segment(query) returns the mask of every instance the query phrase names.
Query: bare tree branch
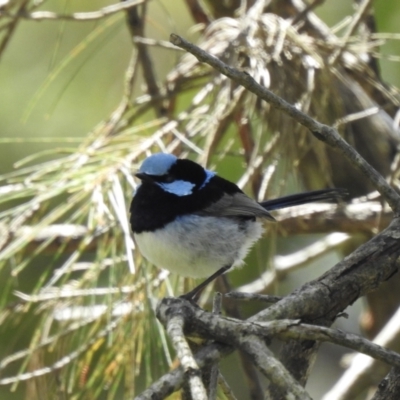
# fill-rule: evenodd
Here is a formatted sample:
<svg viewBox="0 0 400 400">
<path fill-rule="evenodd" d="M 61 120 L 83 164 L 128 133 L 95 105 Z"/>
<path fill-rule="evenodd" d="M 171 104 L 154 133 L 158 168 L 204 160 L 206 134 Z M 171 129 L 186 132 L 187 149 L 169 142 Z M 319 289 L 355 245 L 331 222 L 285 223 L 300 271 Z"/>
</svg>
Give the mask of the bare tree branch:
<svg viewBox="0 0 400 400">
<path fill-rule="evenodd" d="M 179 360 L 189 383 L 191 393 L 193 400 L 207 400 L 207 394 L 201 379 L 201 371 L 195 361 L 189 346 L 185 338 L 183 331 L 183 327 L 184 321 L 182 317 L 183 316 L 175 315 L 170 317 L 166 324 L 168 333 L 175 348 Z"/>
<path fill-rule="evenodd" d="M 400 397 L 400 368 L 396 367 L 398 368 L 393 368 L 390 372 L 387 377 L 386 377 L 381 381 L 375 394 L 370 400 L 398 400 Z"/>
<path fill-rule="evenodd" d="M 263 370 L 263 365 L 275 366 L 276 360 L 273 361 L 273 357 L 265 364 L 263 358 L 269 354 L 264 344 L 259 348 L 260 338 L 278 337 L 283 340 L 295 339 L 300 340 L 326 341 L 350 348 L 368 355 L 394 366 L 400 367 L 400 354 L 388 350 L 357 335 L 346 333 L 338 330 L 301 323 L 297 320 L 279 320 L 268 322 L 259 322 L 257 318 L 253 317 L 246 321 L 242 321 L 219 316 L 205 311 L 182 299 L 166 298 L 158 306 L 157 315 L 163 324 L 168 325 L 168 321 L 177 313 L 185 322 L 183 329 L 186 335 L 196 334 L 206 338 L 212 338 L 220 343 L 224 343 L 237 347 L 241 347 L 252 356 L 258 355 L 257 365 Z M 214 344 L 205 347 L 195 356 L 197 360 L 204 360 L 204 355 L 209 349 L 216 359 L 223 354 L 218 354 Z M 306 392 L 301 391 L 297 393 L 295 398 L 307 398 Z M 233 347 L 220 347 L 226 355 L 232 351 Z M 292 382 L 292 377 L 285 377 L 286 382 L 291 382 L 289 386 L 293 389 L 292 383 L 298 388 L 298 384 Z M 173 371 L 162 378 L 163 383 L 167 381 L 166 377 L 178 372 Z M 160 383 L 156 382 L 153 388 L 148 389 L 150 394 Z M 264 368 L 264 372 L 271 380 L 271 375 Z M 280 386 L 279 379 L 273 382 Z M 138 399 L 146 399 L 150 397 L 138 397 Z M 256 343 L 255 348 L 250 343 Z M 279 370 L 285 375 L 285 370 Z"/>
</svg>

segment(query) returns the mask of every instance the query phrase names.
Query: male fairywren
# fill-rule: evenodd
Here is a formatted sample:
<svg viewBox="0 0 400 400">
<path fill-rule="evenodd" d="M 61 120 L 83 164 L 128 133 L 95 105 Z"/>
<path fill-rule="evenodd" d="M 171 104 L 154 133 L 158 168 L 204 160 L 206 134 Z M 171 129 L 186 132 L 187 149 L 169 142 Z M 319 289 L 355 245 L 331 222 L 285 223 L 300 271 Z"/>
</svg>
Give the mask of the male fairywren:
<svg viewBox="0 0 400 400">
<path fill-rule="evenodd" d="M 269 211 L 316 201 L 337 199 L 344 192 L 339 189 L 328 189 L 296 194 L 258 203 L 242 192 L 237 185 L 217 175 L 213 172 L 188 159 L 179 159 L 172 154 L 156 153 L 145 159 L 136 175 L 142 182 L 135 193 L 130 208 L 130 221 L 135 240 L 143 256 L 158 267 L 163 268 L 183 276 L 192 277 L 208 277 L 204 282 L 182 297 L 192 299 L 209 283 L 224 272 L 243 263 L 243 259 L 251 247 L 263 234 L 262 220 L 275 221 Z"/>
</svg>

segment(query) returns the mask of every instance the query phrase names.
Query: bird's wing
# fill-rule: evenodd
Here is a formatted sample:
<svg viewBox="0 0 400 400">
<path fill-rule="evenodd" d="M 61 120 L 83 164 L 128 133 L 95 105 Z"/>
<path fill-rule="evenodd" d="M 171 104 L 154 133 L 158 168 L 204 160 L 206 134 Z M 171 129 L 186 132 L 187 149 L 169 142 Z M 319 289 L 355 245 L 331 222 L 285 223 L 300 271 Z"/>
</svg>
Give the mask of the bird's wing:
<svg viewBox="0 0 400 400">
<path fill-rule="evenodd" d="M 238 192 L 232 195 L 224 194 L 219 200 L 200 212 L 200 215 L 229 217 L 257 217 L 266 218 L 272 221 L 275 221 L 271 214 L 255 201 L 243 193 Z"/>
</svg>

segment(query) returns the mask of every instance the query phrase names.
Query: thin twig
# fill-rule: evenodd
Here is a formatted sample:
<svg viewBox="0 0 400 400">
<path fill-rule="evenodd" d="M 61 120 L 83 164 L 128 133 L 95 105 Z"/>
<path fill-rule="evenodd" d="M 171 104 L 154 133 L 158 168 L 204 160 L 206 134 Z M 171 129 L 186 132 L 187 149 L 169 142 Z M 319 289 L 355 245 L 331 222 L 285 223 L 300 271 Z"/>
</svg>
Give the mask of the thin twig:
<svg viewBox="0 0 400 400">
<path fill-rule="evenodd" d="M 355 31 L 365 16 L 369 9 L 372 3 L 372 0 L 364 0 L 360 5 L 358 9 L 354 15 L 351 23 L 348 29 L 341 42 L 335 51 L 329 59 L 329 62 L 332 66 L 338 60 L 345 49 L 351 36 Z"/>
<path fill-rule="evenodd" d="M 220 375 L 218 363 L 215 363 L 211 368 L 209 380 L 208 395 L 208 400 L 216 400 L 217 396 L 218 380 L 219 375 Z M 221 293 L 216 292 L 214 296 L 213 303 L 213 313 L 217 315 L 221 315 L 222 303 L 222 297 Z"/>
<path fill-rule="evenodd" d="M 95 20 L 103 18 L 114 14 L 121 11 L 129 9 L 143 3 L 148 0 L 127 0 L 122 2 L 110 5 L 96 11 L 88 12 L 78 12 L 70 14 L 61 14 L 49 11 L 38 11 L 29 13 L 25 12 L 9 13 L 5 11 L 0 11 L 0 17 L 5 16 L 9 18 L 19 18 L 31 20 L 63 20 L 82 21 Z"/>
<path fill-rule="evenodd" d="M 282 299 L 282 296 L 266 295 L 258 294 L 250 292 L 251 293 L 245 292 L 243 292 L 236 290 L 225 294 L 224 297 L 231 298 L 236 300 L 249 301 L 260 301 L 268 304 L 272 304 L 276 303 Z"/>
<path fill-rule="evenodd" d="M 167 332 L 170 336 L 171 340 L 186 376 L 188 380 L 193 400 L 207 400 L 207 394 L 201 379 L 201 371 L 194 358 L 183 332 L 183 327 L 184 321 L 182 317 L 174 316 L 167 321 Z"/>
<path fill-rule="evenodd" d="M 297 24 L 304 19 L 305 16 L 310 13 L 316 8 L 322 5 L 325 1 L 326 0 L 313 0 L 310 4 L 305 7 L 303 11 L 299 12 L 295 17 L 292 22 L 293 25 Z"/>
<path fill-rule="evenodd" d="M 144 79 L 146 83 L 148 94 L 153 98 L 160 99 L 154 102 L 154 109 L 158 117 L 164 116 L 165 112 L 162 100 L 160 98 L 160 90 L 157 82 L 155 70 L 147 46 L 142 41 L 134 41 L 138 51 L 138 56 L 142 69 Z M 138 37 L 144 37 L 146 15 L 147 13 L 147 2 L 144 2 L 141 7 L 130 8 L 127 12 L 127 23 L 133 38 Z"/>
<path fill-rule="evenodd" d="M 11 21 L 7 24 L 7 30 L 0 43 L 0 60 L 8 44 L 9 43 L 13 33 L 15 30 L 20 20 L 19 16 L 17 15 L 13 16 Z M 26 8 L 27 4 L 30 0 L 23 0 L 21 4 L 19 6 L 18 13 L 23 13 Z M 3 10 L 0 10 L 0 19 L 2 15 Z"/>
<path fill-rule="evenodd" d="M 255 365 L 259 370 L 269 381 L 273 386 L 281 389 L 285 394 L 287 399 L 307 400 L 311 400 L 310 396 L 307 392 L 304 387 L 299 384 L 267 347 L 264 340 L 255 335 L 247 335 L 244 337 L 238 338 L 237 346 L 248 354 Z"/>
<path fill-rule="evenodd" d="M 219 377 L 218 382 L 220 386 L 223 393 L 227 399 L 228 400 L 236 400 L 236 398 L 232 390 L 229 385 L 226 381 L 224 377 L 220 374 Z"/>
</svg>

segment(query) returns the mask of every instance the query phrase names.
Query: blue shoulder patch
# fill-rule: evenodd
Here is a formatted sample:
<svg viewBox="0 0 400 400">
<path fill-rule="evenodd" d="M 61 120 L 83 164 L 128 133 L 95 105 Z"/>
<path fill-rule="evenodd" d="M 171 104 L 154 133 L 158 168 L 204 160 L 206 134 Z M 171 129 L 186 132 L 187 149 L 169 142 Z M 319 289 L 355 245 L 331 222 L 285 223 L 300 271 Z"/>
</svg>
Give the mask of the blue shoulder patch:
<svg viewBox="0 0 400 400">
<path fill-rule="evenodd" d="M 192 190 L 195 186 L 196 185 L 192 183 L 187 181 L 181 180 L 177 180 L 170 183 L 156 183 L 164 190 L 170 193 L 174 194 L 178 196 L 186 196 L 192 194 Z"/>
<path fill-rule="evenodd" d="M 217 174 L 214 172 L 209 170 L 205 170 L 206 175 L 206 179 L 205 180 L 199 189 L 201 189 L 206 186 L 208 182 L 209 182 L 211 178 L 215 176 Z"/>
<path fill-rule="evenodd" d="M 177 157 L 171 154 L 163 153 L 155 153 L 145 159 L 141 166 L 139 170 L 140 173 L 144 173 L 148 175 L 162 176 L 166 174 L 170 168 L 176 161 Z"/>
</svg>

